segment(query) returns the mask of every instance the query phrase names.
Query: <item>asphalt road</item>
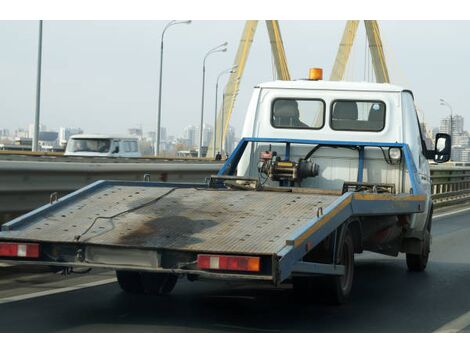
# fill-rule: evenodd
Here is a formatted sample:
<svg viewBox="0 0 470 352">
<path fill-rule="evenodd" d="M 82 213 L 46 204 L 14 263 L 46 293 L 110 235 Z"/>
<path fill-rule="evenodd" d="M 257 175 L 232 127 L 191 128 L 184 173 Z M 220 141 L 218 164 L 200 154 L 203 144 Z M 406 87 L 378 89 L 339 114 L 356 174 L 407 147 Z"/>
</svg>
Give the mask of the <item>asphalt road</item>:
<svg viewBox="0 0 470 352">
<path fill-rule="evenodd" d="M 94 272 L 88 275 L 72 275 L 68 277 L 39 268 L 32 272 L 25 272 L 23 268 L 0 268 L 0 332 L 245 332 L 405 332 L 470 331 L 470 228 L 470 210 L 463 212 L 448 216 L 437 215 L 433 223 L 433 239 L 431 260 L 425 273 L 411 273 L 407 271 L 403 256 L 396 258 L 368 254 L 357 256 L 354 287 L 350 303 L 342 306 L 329 306 L 322 303 L 300 301 L 293 294 L 288 286 L 278 289 L 253 285 L 212 282 L 191 282 L 180 279 L 172 295 L 166 297 L 136 296 L 123 293 L 115 282 L 85 288 L 75 289 L 92 282 L 107 282 L 114 277 L 110 272 Z M 8 298 L 19 301 L 8 302 Z"/>
</svg>

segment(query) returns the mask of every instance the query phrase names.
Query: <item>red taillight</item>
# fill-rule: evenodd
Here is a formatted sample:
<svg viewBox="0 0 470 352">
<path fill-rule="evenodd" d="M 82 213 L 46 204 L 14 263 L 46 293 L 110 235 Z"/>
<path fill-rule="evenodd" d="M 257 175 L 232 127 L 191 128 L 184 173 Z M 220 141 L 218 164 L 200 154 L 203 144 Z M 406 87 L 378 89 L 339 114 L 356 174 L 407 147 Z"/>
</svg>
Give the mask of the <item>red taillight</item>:
<svg viewBox="0 0 470 352">
<path fill-rule="evenodd" d="M 0 242 L 0 257 L 18 257 L 35 258 L 39 258 L 39 244 L 31 243 L 16 243 Z"/>
<path fill-rule="evenodd" d="M 197 258 L 197 267 L 200 269 L 225 270 L 234 271 L 243 271 L 260 272 L 260 257 L 236 256 L 212 255 L 204 255 L 200 254 Z"/>
</svg>

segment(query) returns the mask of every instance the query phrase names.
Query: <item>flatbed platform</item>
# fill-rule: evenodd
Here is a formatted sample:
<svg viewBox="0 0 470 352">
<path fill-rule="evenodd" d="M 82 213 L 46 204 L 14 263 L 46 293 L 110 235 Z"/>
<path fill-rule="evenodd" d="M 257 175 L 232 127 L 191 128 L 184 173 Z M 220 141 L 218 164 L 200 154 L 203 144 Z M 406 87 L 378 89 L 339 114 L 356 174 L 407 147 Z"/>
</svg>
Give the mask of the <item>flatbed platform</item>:
<svg viewBox="0 0 470 352">
<path fill-rule="evenodd" d="M 130 186 L 108 184 L 97 188 L 56 209 L 52 208 L 26 223 L 13 226 L 11 234 L 15 240 L 20 240 L 62 243 L 83 243 L 100 245 L 185 251 L 271 255 L 277 253 L 283 248 L 295 229 L 305 227 L 317 214 L 335 201 L 340 196 L 314 193 L 307 194 L 287 192 L 233 190 L 223 189 Z"/>
</svg>

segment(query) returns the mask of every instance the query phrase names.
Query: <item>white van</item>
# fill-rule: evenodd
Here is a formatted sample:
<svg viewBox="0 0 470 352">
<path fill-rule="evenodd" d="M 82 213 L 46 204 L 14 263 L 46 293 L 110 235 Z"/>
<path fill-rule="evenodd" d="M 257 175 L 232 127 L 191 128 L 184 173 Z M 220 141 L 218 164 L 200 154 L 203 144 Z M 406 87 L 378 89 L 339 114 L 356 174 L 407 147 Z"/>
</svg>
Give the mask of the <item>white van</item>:
<svg viewBox="0 0 470 352">
<path fill-rule="evenodd" d="M 81 134 L 77 135 L 71 136 L 68 142 L 64 155 L 67 156 L 82 156 L 115 157 L 142 157 L 138 139 L 133 137 L 120 137 L 105 135 L 91 135 Z"/>
</svg>

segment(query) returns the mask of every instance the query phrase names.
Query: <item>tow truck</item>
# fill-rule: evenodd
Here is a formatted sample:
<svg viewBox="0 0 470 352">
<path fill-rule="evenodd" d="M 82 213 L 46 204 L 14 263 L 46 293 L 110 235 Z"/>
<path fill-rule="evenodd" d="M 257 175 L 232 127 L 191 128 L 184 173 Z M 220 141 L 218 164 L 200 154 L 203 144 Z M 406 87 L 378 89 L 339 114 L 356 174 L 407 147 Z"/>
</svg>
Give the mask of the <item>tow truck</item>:
<svg viewBox="0 0 470 352">
<path fill-rule="evenodd" d="M 115 270 L 120 287 L 127 293 L 169 294 L 179 278 L 227 280 L 246 280 L 268 282 L 275 286 L 290 283 L 295 291 L 308 297 L 322 291 L 333 303 L 344 303 L 350 295 L 353 283 L 355 254 L 370 251 L 393 256 L 405 252 L 408 270 L 423 271 L 428 260 L 431 241 L 432 208 L 429 159 L 443 163 L 450 159 L 450 136 L 438 133 L 434 150 L 427 149 L 422 137 L 412 92 L 394 85 L 359 82 L 339 82 L 316 80 L 266 82 L 255 87 L 248 109 L 240 142 L 217 174 L 198 184 L 141 181 L 99 181 L 4 224 L 0 233 L 0 260 L 31 265 L 47 265 L 68 268 L 107 268 Z"/>
</svg>

